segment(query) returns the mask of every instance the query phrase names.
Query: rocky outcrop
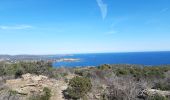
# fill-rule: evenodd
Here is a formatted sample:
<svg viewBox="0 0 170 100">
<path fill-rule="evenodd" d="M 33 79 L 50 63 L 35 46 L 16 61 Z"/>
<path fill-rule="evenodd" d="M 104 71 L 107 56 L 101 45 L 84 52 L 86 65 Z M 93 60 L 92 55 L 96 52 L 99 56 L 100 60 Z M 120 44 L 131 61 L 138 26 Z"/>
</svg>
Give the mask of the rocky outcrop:
<svg viewBox="0 0 170 100">
<path fill-rule="evenodd" d="M 156 95 L 156 94 L 164 96 L 170 96 L 170 91 L 164 91 L 153 89 L 148 89 L 147 92 L 149 95 Z"/>
<path fill-rule="evenodd" d="M 24 74 L 26 75 L 22 75 L 22 77 L 18 79 L 7 80 L 6 82 L 6 86 L 13 91 L 16 91 L 16 93 L 25 97 L 25 100 L 33 94 L 41 94 L 43 91 L 44 87 L 46 87 L 50 89 L 51 91 L 51 100 L 64 100 L 63 97 L 63 93 L 62 95 L 63 89 L 64 91 L 67 87 L 67 85 L 64 80 L 59 80 L 51 79 L 45 76 L 39 75 L 40 76 L 29 74 Z"/>
<path fill-rule="evenodd" d="M 170 96 L 170 91 L 164 91 L 153 89 L 145 89 L 141 91 L 139 95 L 139 97 L 144 97 L 157 95 L 164 96 Z"/>
</svg>

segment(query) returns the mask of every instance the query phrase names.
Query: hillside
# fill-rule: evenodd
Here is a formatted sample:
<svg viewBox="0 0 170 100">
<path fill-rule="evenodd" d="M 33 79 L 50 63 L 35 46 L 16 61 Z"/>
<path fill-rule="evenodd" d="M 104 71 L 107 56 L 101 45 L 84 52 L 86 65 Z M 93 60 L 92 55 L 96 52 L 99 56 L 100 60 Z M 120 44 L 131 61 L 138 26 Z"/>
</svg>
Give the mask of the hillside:
<svg viewBox="0 0 170 100">
<path fill-rule="evenodd" d="M 13 64 L 0 63 L 0 77 L 1 75 L 0 82 L 1 86 L 0 87 L 0 100 L 73 100 L 80 100 L 78 99 L 85 100 L 169 100 L 170 94 L 170 66 L 166 65 L 167 66 L 152 66 L 130 65 L 109 65 L 107 64 L 99 66 L 94 67 L 74 68 L 53 68 L 50 63 L 44 62 L 22 62 Z"/>
</svg>

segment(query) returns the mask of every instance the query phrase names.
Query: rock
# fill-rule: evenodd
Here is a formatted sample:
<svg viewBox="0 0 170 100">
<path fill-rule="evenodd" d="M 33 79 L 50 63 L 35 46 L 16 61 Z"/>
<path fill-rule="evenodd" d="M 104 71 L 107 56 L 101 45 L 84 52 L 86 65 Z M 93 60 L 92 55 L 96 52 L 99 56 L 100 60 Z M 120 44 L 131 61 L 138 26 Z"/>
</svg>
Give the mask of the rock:
<svg viewBox="0 0 170 100">
<path fill-rule="evenodd" d="M 42 75 L 36 76 L 38 75 L 32 75 L 28 73 L 29 74 L 22 75 L 22 78 L 25 80 L 31 80 L 35 82 L 38 82 L 39 81 L 48 79 L 48 77 Z"/>
<path fill-rule="evenodd" d="M 63 97 L 63 93 L 62 95 L 63 89 L 64 91 L 67 87 L 67 85 L 64 80 L 59 80 L 51 79 L 45 76 L 41 75 L 34 75 L 27 73 L 29 74 L 22 75 L 22 77 L 18 79 L 15 79 L 7 80 L 5 85 L 11 89 L 11 90 L 15 91 L 20 95 L 25 96 L 25 98 L 27 98 L 33 95 L 34 94 L 41 94 L 43 91 L 44 87 L 46 87 L 50 89 L 52 95 L 50 100 L 64 100 Z"/>
<path fill-rule="evenodd" d="M 164 91 L 153 89 L 146 89 L 142 90 L 139 94 L 139 97 L 144 97 L 157 95 L 164 96 L 170 96 L 170 91 Z"/>
<path fill-rule="evenodd" d="M 153 89 L 148 89 L 147 91 L 148 95 L 156 95 L 156 94 L 164 96 L 170 96 L 170 91 L 164 91 Z"/>
<path fill-rule="evenodd" d="M 99 94 L 95 94 L 94 97 L 99 100 L 101 96 L 100 92 Z"/>
</svg>

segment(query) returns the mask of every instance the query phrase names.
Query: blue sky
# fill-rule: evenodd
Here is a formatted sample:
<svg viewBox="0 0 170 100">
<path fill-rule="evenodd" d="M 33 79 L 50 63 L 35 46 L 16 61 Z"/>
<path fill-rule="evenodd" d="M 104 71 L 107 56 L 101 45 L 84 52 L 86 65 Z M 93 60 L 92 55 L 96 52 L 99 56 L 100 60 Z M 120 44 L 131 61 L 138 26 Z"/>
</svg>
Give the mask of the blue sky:
<svg viewBox="0 0 170 100">
<path fill-rule="evenodd" d="M 151 51 L 170 51 L 170 0 L 0 0 L 0 54 L 54 54 L 77 53 L 82 53 L 105 52 L 116 52 Z"/>
</svg>

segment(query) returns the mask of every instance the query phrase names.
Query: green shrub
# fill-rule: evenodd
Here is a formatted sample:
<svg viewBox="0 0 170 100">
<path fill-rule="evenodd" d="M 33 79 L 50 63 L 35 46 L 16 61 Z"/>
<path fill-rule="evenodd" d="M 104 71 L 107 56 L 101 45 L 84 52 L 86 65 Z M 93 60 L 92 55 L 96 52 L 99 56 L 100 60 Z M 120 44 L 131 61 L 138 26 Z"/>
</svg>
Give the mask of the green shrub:
<svg viewBox="0 0 170 100">
<path fill-rule="evenodd" d="M 48 88 L 46 87 L 43 89 L 44 95 L 41 96 L 41 100 L 50 100 L 51 94 L 51 90 Z"/>
<path fill-rule="evenodd" d="M 62 73 L 60 74 L 62 78 L 63 77 L 64 77 L 68 75 L 68 73 Z"/>
<path fill-rule="evenodd" d="M 69 98 L 77 99 L 82 98 L 86 95 L 85 94 L 91 90 L 92 85 L 90 79 L 82 77 L 75 77 L 69 81 L 69 86 L 67 90 Z"/>
<path fill-rule="evenodd" d="M 156 89 L 162 90 L 165 91 L 169 91 L 170 89 L 170 84 L 168 83 L 162 82 L 164 83 L 160 82 L 158 83 L 156 83 L 154 87 Z"/>
<path fill-rule="evenodd" d="M 75 70 L 74 74 L 75 73 L 77 75 L 84 77 L 88 77 L 89 73 L 89 70 L 85 69 L 82 70 L 79 69 Z"/>
<path fill-rule="evenodd" d="M 43 90 L 43 95 L 37 94 L 38 95 L 33 95 L 28 99 L 31 100 L 50 100 L 51 94 L 51 90 L 48 88 L 46 86 Z"/>
<path fill-rule="evenodd" d="M 146 100 L 168 100 L 168 98 L 163 96 L 157 95 L 153 96 L 148 97 L 148 99 Z"/>
<path fill-rule="evenodd" d="M 156 67 L 152 66 L 143 66 L 143 67 L 135 65 L 106 65 L 111 67 L 107 67 L 111 69 L 112 69 L 114 73 L 116 73 L 117 76 L 124 75 L 130 75 L 138 78 L 142 78 L 153 79 L 157 78 L 161 79 L 165 78 L 165 72 L 169 71 L 170 69 L 170 67 L 168 66 L 160 66 Z M 98 67 L 102 69 L 103 67 L 104 66 L 104 70 L 105 69 L 105 65 L 104 65 L 102 66 Z"/>
<path fill-rule="evenodd" d="M 14 95 L 18 94 L 18 92 L 14 90 L 9 90 L 8 93 L 9 91 L 10 95 Z"/>
<path fill-rule="evenodd" d="M 98 69 L 103 70 L 107 70 L 111 69 L 111 66 L 107 64 L 106 64 L 99 66 Z"/>
<path fill-rule="evenodd" d="M 39 95 L 31 95 L 29 98 L 29 100 L 41 100 L 41 96 Z"/>
<path fill-rule="evenodd" d="M 129 74 L 129 70 L 125 69 L 117 69 L 116 74 L 116 75 L 120 76 L 118 75 L 128 75 Z"/>
<path fill-rule="evenodd" d="M 165 78 L 165 74 L 164 73 L 169 69 L 167 67 L 163 67 L 159 66 L 160 67 L 144 67 L 143 70 L 143 74 L 145 77 L 154 78 Z"/>
<path fill-rule="evenodd" d="M 19 70 L 16 70 L 15 74 L 15 78 L 20 78 L 22 75 L 24 73 L 22 69 L 17 69 Z"/>
<path fill-rule="evenodd" d="M 0 76 L 2 76 L 6 74 L 5 70 L 2 65 L 1 67 L 0 65 Z"/>
</svg>

